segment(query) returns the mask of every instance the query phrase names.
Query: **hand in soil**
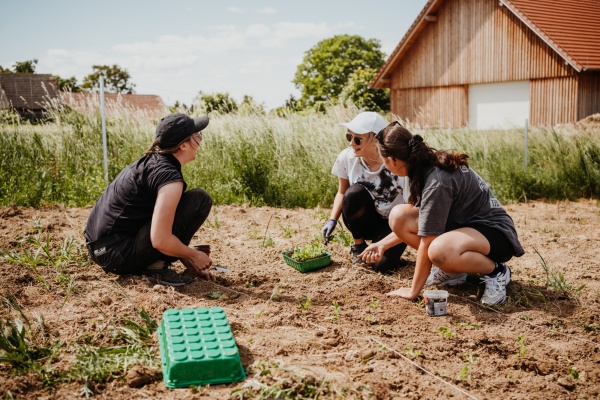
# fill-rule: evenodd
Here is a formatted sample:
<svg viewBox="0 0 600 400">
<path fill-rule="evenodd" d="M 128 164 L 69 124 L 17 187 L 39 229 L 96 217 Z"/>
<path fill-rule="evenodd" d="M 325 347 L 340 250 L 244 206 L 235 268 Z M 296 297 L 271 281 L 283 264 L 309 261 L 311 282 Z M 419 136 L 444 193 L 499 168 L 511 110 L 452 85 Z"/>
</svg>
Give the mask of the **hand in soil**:
<svg viewBox="0 0 600 400">
<path fill-rule="evenodd" d="M 209 257 L 210 262 L 206 268 L 198 268 L 196 264 L 190 259 L 181 259 L 182 264 L 186 267 L 186 272 L 190 275 L 194 277 L 200 277 L 201 279 L 209 281 L 213 279 L 209 269 L 212 262 Z M 206 254 L 202 253 L 207 258 Z"/>
<path fill-rule="evenodd" d="M 404 298 L 410 300 L 414 300 L 418 295 L 418 293 L 414 295 L 413 294 L 411 288 L 401 288 L 394 291 L 390 292 L 385 295 L 390 296 L 395 296 Z"/>
</svg>

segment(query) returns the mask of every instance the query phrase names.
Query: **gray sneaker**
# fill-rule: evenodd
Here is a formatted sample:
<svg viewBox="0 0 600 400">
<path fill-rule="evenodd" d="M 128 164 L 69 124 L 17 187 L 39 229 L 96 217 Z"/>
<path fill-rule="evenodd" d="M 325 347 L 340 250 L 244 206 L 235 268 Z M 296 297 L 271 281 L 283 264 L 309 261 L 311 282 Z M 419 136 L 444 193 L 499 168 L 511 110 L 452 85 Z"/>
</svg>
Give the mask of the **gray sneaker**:
<svg viewBox="0 0 600 400">
<path fill-rule="evenodd" d="M 494 277 L 487 275 L 481 276 L 481 281 L 485 283 L 485 289 L 481 299 L 481 303 L 491 305 L 504 303 L 506 299 L 506 285 L 510 282 L 511 274 L 510 268 L 503 263 L 498 264 L 504 268 Z"/>
<path fill-rule="evenodd" d="M 167 268 L 161 270 L 153 269 L 147 269 L 142 271 L 142 274 L 148 277 L 156 282 L 156 283 L 167 286 L 180 287 L 191 283 L 195 280 L 191 277 L 187 276 L 178 274 L 174 270 Z"/>
<path fill-rule="evenodd" d="M 436 266 L 433 266 L 425 284 L 425 285 L 430 286 L 456 286 L 462 284 L 466 281 L 467 277 L 467 273 L 458 273 L 454 274 L 446 273 Z"/>
</svg>

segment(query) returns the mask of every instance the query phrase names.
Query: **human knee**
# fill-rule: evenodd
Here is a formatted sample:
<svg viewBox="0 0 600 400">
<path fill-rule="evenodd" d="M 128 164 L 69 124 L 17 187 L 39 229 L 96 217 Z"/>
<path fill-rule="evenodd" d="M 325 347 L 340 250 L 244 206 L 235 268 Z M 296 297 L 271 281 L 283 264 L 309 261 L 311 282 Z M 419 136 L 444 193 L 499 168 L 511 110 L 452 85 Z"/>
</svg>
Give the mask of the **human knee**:
<svg viewBox="0 0 600 400">
<path fill-rule="evenodd" d="M 407 230 L 413 221 L 414 217 L 413 215 L 414 213 L 411 206 L 407 204 L 402 204 L 396 206 L 392 208 L 388 217 L 389 221 L 390 227 L 395 233 Z"/>
<path fill-rule="evenodd" d="M 446 240 L 442 237 L 438 237 L 432 241 L 428 249 L 428 256 L 432 263 L 440 268 L 444 271 L 450 273 L 454 273 L 456 265 L 456 250 L 449 241 Z"/>
<path fill-rule="evenodd" d="M 355 202 L 357 202 L 361 204 L 368 199 L 372 199 L 372 198 L 366 187 L 361 184 L 353 184 L 348 188 L 344 194 L 344 198 L 343 203 L 347 206 Z"/>
<path fill-rule="evenodd" d="M 183 196 L 189 196 L 193 204 L 198 205 L 200 210 L 207 214 L 209 213 L 212 207 L 212 199 L 210 195 L 204 189 L 200 188 L 196 188 L 188 191 Z"/>
</svg>

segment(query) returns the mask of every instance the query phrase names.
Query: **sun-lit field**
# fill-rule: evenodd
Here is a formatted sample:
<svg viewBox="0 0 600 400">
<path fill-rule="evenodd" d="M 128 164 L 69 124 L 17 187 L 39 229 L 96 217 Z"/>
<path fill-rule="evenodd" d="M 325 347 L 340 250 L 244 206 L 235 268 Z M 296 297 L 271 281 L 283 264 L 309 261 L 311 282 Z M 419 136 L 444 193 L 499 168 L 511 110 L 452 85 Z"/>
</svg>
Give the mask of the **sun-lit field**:
<svg viewBox="0 0 600 400">
<path fill-rule="evenodd" d="M 214 282 L 198 281 L 177 289 L 153 284 L 147 277 L 107 275 L 88 258 L 82 233 L 90 208 L 105 186 L 99 116 L 55 111 L 50 122 L 34 125 L 17 122 L 5 115 L 0 127 L 0 349 L 0 395 L 7 399 L 92 397 L 116 399 L 147 398 L 272 399 L 506 398 L 523 399 L 597 398 L 600 394 L 600 322 L 597 311 L 600 304 L 600 268 L 597 249 L 600 241 L 600 136 L 594 123 L 530 130 L 528 169 L 523 168 L 523 131 L 448 131 L 409 126 L 435 148 L 460 150 L 470 155 L 471 165 L 488 181 L 513 218 L 526 254 L 508 263 L 514 273 L 504 306 L 488 307 L 480 305 L 481 286 L 474 275 L 461 286 L 449 289 L 448 316 L 427 317 L 422 297 L 413 302 L 388 298 L 385 293 L 411 282 L 416 252 L 408 249 L 398 270 L 387 276 L 351 264 L 349 254 L 350 235 L 341 225 L 326 250 L 332 253 L 330 266 L 302 274 L 285 263 L 281 253 L 318 241 L 338 184 L 330 169 L 339 151 L 347 145 L 340 122 L 350 120 L 358 110 L 332 106 L 327 112 L 283 117 L 256 115 L 213 115 L 197 160 L 183 169 L 189 187 L 205 187 L 216 203 L 206 223 L 192 240 L 192 244 L 210 243 L 213 261 L 230 272 L 215 272 Z M 156 330 L 165 309 L 220 307 L 226 312 L 247 377 L 243 382 L 169 390 L 163 383 Z M 140 156 L 153 140 L 155 121 L 123 112 L 108 120 L 110 177 Z"/>
</svg>

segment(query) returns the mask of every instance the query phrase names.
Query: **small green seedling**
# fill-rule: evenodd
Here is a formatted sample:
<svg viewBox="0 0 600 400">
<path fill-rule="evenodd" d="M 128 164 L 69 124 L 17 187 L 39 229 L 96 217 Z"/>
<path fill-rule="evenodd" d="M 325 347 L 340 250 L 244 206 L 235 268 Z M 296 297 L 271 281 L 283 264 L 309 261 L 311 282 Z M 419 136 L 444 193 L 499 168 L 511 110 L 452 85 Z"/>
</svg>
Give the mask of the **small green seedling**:
<svg viewBox="0 0 600 400">
<path fill-rule="evenodd" d="M 469 365 L 465 365 L 457 376 L 457 379 L 460 380 L 464 380 L 469 379 L 469 373 L 470 367 Z"/>
<path fill-rule="evenodd" d="M 380 305 L 379 300 L 378 300 L 374 298 L 372 298 L 369 306 L 371 307 L 369 308 L 376 308 Z"/>
<path fill-rule="evenodd" d="M 331 308 L 332 307 L 334 310 L 334 314 L 329 316 L 325 317 L 325 320 L 332 320 L 337 321 L 339 318 L 339 312 L 340 306 L 337 300 L 333 300 Z"/>
<path fill-rule="evenodd" d="M 280 224 L 279 227 L 282 229 L 284 238 L 291 238 L 296 232 L 296 230 L 292 227 L 288 226 L 284 226 Z"/>
<path fill-rule="evenodd" d="M 467 355 L 462 355 L 462 357 L 463 361 L 468 362 L 472 364 L 476 362 L 477 358 L 477 357 L 473 355 L 472 351 Z"/>
<path fill-rule="evenodd" d="M 366 322 L 372 325 L 376 324 L 377 322 L 377 318 L 373 315 L 371 315 L 365 318 Z"/>
<path fill-rule="evenodd" d="M 520 348 L 518 353 L 517 353 L 519 357 L 524 357 L 527 351 L 525 343 L 525 335 L 521 335 L 516 338 L 516 342 L 519 344 Z"/>
<path fill-rule="evenodd" d="M 425 303 L 422 297 L 420 296 L 413 301 L 416 303 L 417 307 L 421 308 L 425 308 Z"/>
<path fill-rule="evenodd" d="M 461 322 L 456 323 L 456 326 L 463 327 L 465 327 L 473 329 L 478 329 L 479 327 L 478 325 L 474 324 L 469 321 L 465 322 L 467 323 Z"/>
<path fill-rule="evenodd" d="M 440 336 L 450 338 L 455 336 L 455 335 L 449 328 L 443 326 L 439 327 Z"/>
<path fill-rule="evenodd" d="M 569 367 L 567 371 L 575 380 L 578 380 L 579 376 L 579 375 L 578 371 L 573 368 Z"/>
<path fill-rule="evenodd" d="M 522 315 L 519 318 L 522 320 L 527 321 L 531 321 L 534 319 L 531 317 L 526 315 Z"/>
<path fill-rule="evenodd" d="M 280 294 L 282 293 L 282 289 L 281 285 L 277 284 L 274 287 L 271 295 L 270 298 L 271 301 L 279 301 L 280 299 Z"/>
<path fill-rule="evenodd" d="M 407 348 L 406 355 L 414 359 L 415 358 L 423 358 L 423 353 L 419 350 L 415 348 L 414 347 L 411 343 Z"/>
<path fill-rule="evenodd" d="M 303 294 L 296 299 L 298 302 L 300 308 L 304 310 L 308 309 L 311 305 L 311 299 L 306 295 Z"/>
<path fill-rule="evenodd" d="M 208 297 L 212 299 L 219 299 L 222 295 L 223 294 L 219 291 L 214 291 L 216 292 L 211 292 L 207 294 L 207 298 Z"/>
</svg>

